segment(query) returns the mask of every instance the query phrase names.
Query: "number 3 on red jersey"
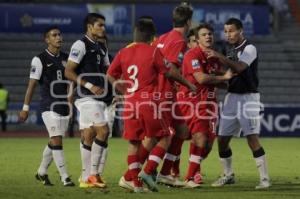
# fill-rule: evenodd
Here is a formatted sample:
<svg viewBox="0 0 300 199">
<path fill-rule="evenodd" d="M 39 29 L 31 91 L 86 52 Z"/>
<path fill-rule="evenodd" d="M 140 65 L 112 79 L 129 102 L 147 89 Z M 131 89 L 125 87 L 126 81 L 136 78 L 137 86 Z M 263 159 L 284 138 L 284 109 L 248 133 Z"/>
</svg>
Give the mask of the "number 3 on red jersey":
<svg viewBox="0 0 300 199">
<path fill-rule="evenodd" d="M 139 83 L 137 77 L 138 71 L 138 67 L 136 65 L 132 65 L 127 68 L 127 72 L 129 75 L 129 79 L 133 80 L 134 82 L 131 88 L 127 88 L 127 92 L 130 93 L 134 92 L 138 89 Z"/>
</svg>

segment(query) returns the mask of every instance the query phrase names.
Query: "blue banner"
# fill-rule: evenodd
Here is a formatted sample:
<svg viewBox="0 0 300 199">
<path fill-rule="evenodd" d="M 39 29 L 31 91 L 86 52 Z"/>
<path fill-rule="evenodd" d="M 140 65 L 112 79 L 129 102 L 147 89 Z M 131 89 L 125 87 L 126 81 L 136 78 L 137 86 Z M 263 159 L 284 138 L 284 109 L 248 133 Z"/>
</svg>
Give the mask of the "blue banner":
<svg viewBox="0 0 300 199">
<path fill-rule="evenodd" d="M 53 4 L 0 4 L 0 32 L 28 32 L 26 33 L 42 32 L 50 25 L 57 25 L 66 33 L 83 33 L 83 20 L 87 13 L 92 12 L 101 13 L 106 17 L 107 33 L 110 35 L 132 35 L 132 22 L 139 17 L 144 15 L 148 15 L 153 17 L 158 29 L 158 35 L 168 31 L 172 28 L 172 11 L 176 4 L 114 4 L 61 4 L 57 5 Z M 245 5 L 225 5 L 193 4 L 194 10 L 193 23 L 194 25 L 200 22 L 206 22 L 210 23 L 214 26 L 216 33 L 222 37 L 224 22 L 230 17 L 236 17 L 242 20 L 243 22 L 246 35 L 264 35 L 269 34 L 269 6 Z"/>
<path fill-rule="evenodd" d="M 228 18 L 233 17 L 240 19 L 243 23 L 244 27 L 244 31 L 246 35 L 265 35 L 269 34 L 269 6 L 245 5 L 219 5 L 197 4 L 193 4 L 194 10 L 193 20 L 193 24 L 195 25 L 201 22 L 206 22 L 212 24 L 215 29 L 215 31 L 222 39 L 223 28 L 224 24 Z M 144 15 L 148 15 L 153 17 L 158 29 L 159 34 L 169 31 L 172 27 L 172 9 L 178 4 L 161 4 L 157 5 L 151 4 L 140 4 L 136 6 L 136 18 Z"/>
<path fill-rule="evenodd" d="M 263 117 L 261 121 L 261 136 L 276 137 L 300 137 L 300 105 L 296 106 L 286 105 L 287 106 L 279 105 L 266 105 L 263 112 Z"/>
<path fill-rule="evenodd" d="M 0 32 L 14 32 L 19 33 L 23 32 L 30 33 L 43 32 L 46 27 L 55 25 L 61 28 L 62 32 L 67 33 L 83 33 L 84 30 L 83 25 L 84 17 L 90 12 L 95 12 L 103 14 L 106 18 L 106 30 L 109 35 L 122 35 L 131 34 L 132 24 L 131 18 L 132 10 L 132 5 L 96 4 L 77 4 L 73 5 L 65 4 L 61 4 L 57 5 L 53 4 L 1 4 L 0 7 Z"/>
</svg>

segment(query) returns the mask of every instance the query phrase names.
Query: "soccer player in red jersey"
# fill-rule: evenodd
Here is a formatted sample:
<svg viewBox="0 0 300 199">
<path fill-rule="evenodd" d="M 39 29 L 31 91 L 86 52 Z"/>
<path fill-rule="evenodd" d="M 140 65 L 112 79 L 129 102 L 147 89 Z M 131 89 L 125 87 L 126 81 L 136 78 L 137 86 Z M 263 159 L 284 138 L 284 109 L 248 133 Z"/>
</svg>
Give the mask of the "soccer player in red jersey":
<svg viewBox="0 0 300 199">
<path fill-rule="evenodd" d="M 183 62 L 183 74 L 185 78 L 196 85 L 197 89 L 196 93 L 192 93 L 187 89 L 185 87 L 181 86 L 177 95 L 180 109 L 182 114 L 183 114 L 188 125 L 191 137 L 190 154 L 188 171 L 186 177 L 185 186 L 189 188 L 199 187 L 201 178 L 199 171 L 200 167 L 200 162 L 205 158 L 206 158 L 212 147 L 215 136 L 218 107 L 216 97 L 216 87 L 219 85 L 224 84 L 232 77 L 232 73 L 228 71 L 223 75 L 218 75 L 222 73 L 220 64 L 217 59 L 207 59 L 204 50 L 213 48 L 213 28 L 208 24 L 204 23 L 195 28 L 195 35 L 198 42 L 198 46 L 190 50 L 185 54 Z"/>
<path fill-rule="evenodd" d="M 155 56 L 161 56 L 163 59 L 163 61 L 172 73 L 180 73 L 180 68 L 182 64 L 184 54 L 186 50 L 186 42 L 184 36 L 189 29 L 191 25 L 191 19 L 193 14 L 193 10 L 190 6 L 185 4 L 182 4 L 174 8 L 173 13 L 173 26 L 174 28 L 170 31 L 160 36 L 153 44 L 158 50 Z M 177 186 L 183 186 L 184 184 L 177 179 L 179 178 L 174 178 L 170 175 L 171 173 L 171 169 L 175 160 L 180 156 L 182 143 L 188 134 L 188 130 L 186 125 L 183 120 L 177 120 L 173 119 L 175 114 L 177 116 L 181 116 L 178 106 L 175 106 L 175 112 L 171 118 L 174 127 L 176 131 L 176 136 L 173 137 L 171 144 L 166 154 L 162 168 L 160 172 L 157 177 L 158 182 L 170 185 Z M 175 86 L 173 81 L 164 77 L 165 76 L 159 75 L 159 90 L 164 93 L 163 100 L 167 106 L 166 109 L 171 109 L 172 104 L 176 101 L 176 91 Z M 181 83 L 191 90 L 195 90 L 195 86 L 185 79 L 180 83 Z M 179 175 L 178 170 L 176 175 Z"/>
<path fill-rule="evenodd" d="M 155 34 L 155 27 L 153 21 L 148 19 L 143 18 L 138 20 L 134 32 L 134 43 L 119 51 L 109 68 L 107 75 L 110 82 L 120 91 L 125 95 L 124 112 L 123 116 L 124 122 L 124 132 L 123 137 L 129 141 L 128 156 L 128 170 L 124 176 L 120 179 L 119 186 L 130 189 L 136 192 L 143 192 L 142 184 L 139 179 L 140 178 L 145 182 L 152 191 L 158 191 L 156 184 L 153 180 L 151 175 L 157 167 L 159 163 L 163 158 L 171 140 L 172 135 L 171 124 L 155 115 L 157 111 L 157 105 L 159 101 L 155 101 L 152 94 L 157 90 L 158 81 L 157 76 L 160 74 L 172 77 L 177 80 L 176 75 L 169 74 L 168 70 L 160 59 L 154 59 L 155 47 L 150 45 Z M 150 154 L 140 160 L 140 154 L 143 154 L 140 148 L 144 148 L 141 142 L 145 136 L 154 143 L 157 141 L 157 144 L 150 148 Z M 148 160 L 142 172 L 141 166 L 148 156 Z M 120 84 L 116 81 L 122 78 L 124 83 Z"/>
</svg>

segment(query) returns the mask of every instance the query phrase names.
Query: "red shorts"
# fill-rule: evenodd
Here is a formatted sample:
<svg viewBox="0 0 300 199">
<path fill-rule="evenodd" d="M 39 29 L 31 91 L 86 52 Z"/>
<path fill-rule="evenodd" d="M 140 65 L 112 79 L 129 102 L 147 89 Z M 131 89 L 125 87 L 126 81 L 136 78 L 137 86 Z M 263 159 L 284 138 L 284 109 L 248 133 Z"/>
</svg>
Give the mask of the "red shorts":
<svg viewBox="0 0 300 199">
<path fill-rule="evenodd" d="M 203 133 L 213 140 L 215 139 L 216 135 L 217 114 L 217 110 L 213 109 L 209 110 L 209 111 L 214 113 L 215 114 L 211 115 L 207 113 L 207 109 L 203 109 L 195 110 L 193 106 L 183 104 L 179 106 L 182 114 L 185 118 L 185 120 L 189 129 L 190 136 L 196 133 Z"/>
<path fill-rule="evenodd" d="M 131 140 L 143 140 L 145 136 L 148 137 L 162 137 L 171 135 L 174 132 L 171 127 L 169 120 L 165 120 L 162 118 L 158 117 L 157 111 L 155 106 L 148 104 L 144 104 L 138 108 L 138 110 L 135 106 L 132 111 L 127 110 L 123 112 L 124 124 L 124 131 L 123 135 L 124 139 Z M 125 103 L 125 108 L 128 108 Z"/>
</svg>

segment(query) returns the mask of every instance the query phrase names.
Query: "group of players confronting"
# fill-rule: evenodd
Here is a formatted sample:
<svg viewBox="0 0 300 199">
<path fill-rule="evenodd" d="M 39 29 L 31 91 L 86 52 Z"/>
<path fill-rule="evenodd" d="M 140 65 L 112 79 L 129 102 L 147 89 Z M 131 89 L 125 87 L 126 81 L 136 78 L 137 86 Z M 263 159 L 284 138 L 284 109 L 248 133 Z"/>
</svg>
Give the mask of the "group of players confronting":
<svg viewBox="0 0 300 199">
<path fill-rule="evenodd" d="M 173 29 L 156 38 L 156 29 L 152 18 L 148 16 L 141 17 L 137 20 L 133 30 L 133 42 L 118 52 L 111 64 L 108 57 L 108 51 L 105 39 L 105 18 L 102 14 L 89 13 L 84 20 L 85 36 L 73 43 L 69 55 L 61 51 L 62 37 L 59 27 L 51 27 L 45 31 L 45 40 L 48 48 L 33 58 L 31 64 L 30 78 L 25 97 L 23 108 L 19 115 L 20 121 L 25 121 L 28 116 L 31 99 L 36 85 L 40 84 L 42 118 L 49 134 L 49 141 L 43 152 L 42 160 L 35 177 L 45 185 L 52 185 L 47 174 L 48 167 L 54 161 L 64 186 L 74 186 L 66 168 L 63 150 L 62 138 L 67 129 L 73 102 L 79 113 L 79 127 L 81 134 L 80 151 L 82 163 L 82 171 L 79 181 L 79 188 L 103 188 L 107 186 L 102 176 L 107 155 L 109 130 L 104 110 L 112 102 L 107 96 L 113 92 L 118 94 L 117 98 L 124 107 L 123 115 L 124 127 L 123 136 L 128 142 L 127 169 L 119 181 L 119 186 L 134 192 L 158 191 L 158 183 L 179 187 L 196 188 L 202 183 L 201 162 L 207 157 L 217 136 L 219 155 L 224 170 L 222 176 L 211 185 L 217 187 L 235 183 L 234 174 L 232 167 L 232 152 L 229 144 L 232 137 L 239 134 L 241 130 L 246 137 L 256 163 L 260 176 L 260 182 L 255 189 L 268 188 L 270 184 L 265 153 L 258 139 L 260 129 L 259 114 L 260 108 L 257 70 L 258 58 L 255 46 L 243 37 L 243 26 L 240 20 L 235 18 L 228 19 L 224 25 L 224 32 L 229 45 L 225 56 L 214 50 L 214 28 L 209 24 L 203 23 L 190 30 L 193 10 L 189 4 L 183 3 L 173 9 Z M 184 140 L 190 140 L 188 169 L 183 182 L 179 179 L 181 150 Z M 229 89 L 220 114 L 216 96 L 217 88 Z M 161 170 L 156 172 L 161 161 Z M 188 43 L 184 36 L 188 33 Z M 108 82 L 113 86 L 111 92 Z"/>
</svg>

